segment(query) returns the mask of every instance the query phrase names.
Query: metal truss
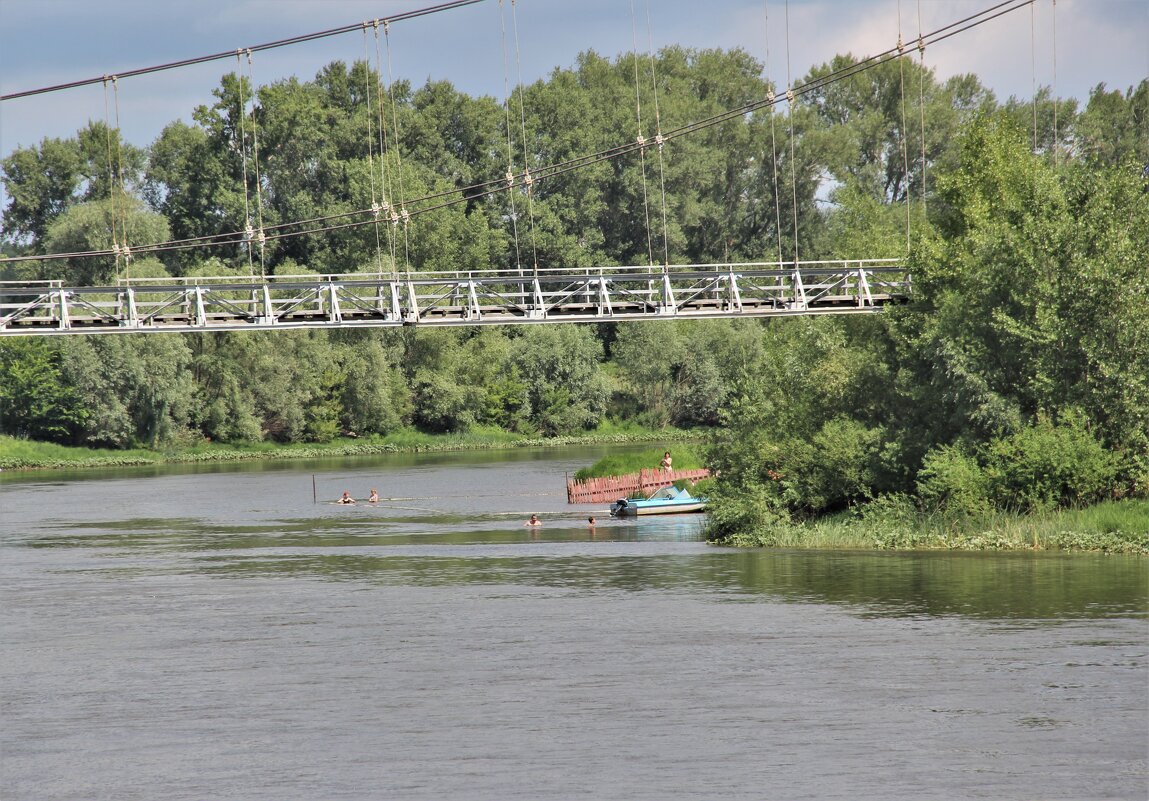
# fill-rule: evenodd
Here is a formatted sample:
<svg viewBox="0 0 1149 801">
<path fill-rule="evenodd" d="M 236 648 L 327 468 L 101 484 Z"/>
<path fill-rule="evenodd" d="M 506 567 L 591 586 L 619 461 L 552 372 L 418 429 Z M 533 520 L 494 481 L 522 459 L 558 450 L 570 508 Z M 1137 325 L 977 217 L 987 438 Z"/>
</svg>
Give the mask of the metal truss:
<svg viewBox="0 0 1149 801">
<path fill-rule="evenodd" d="M 753 317 L 872 312 L 889 303 L 905 301 L 911 289 L 910 275 L 898 260 L 879 260 L 612 267 L 526 271 L 477 271 L 454 273 L 402 273 L 390 276 L 363 274 L 237 278 L 151 279 L 122 280 L 112 287 L 67 287 L 58 282 L 0 282 L 0 336 L 270 330 L 340 327 L 490 325 Z"/>
</svg>

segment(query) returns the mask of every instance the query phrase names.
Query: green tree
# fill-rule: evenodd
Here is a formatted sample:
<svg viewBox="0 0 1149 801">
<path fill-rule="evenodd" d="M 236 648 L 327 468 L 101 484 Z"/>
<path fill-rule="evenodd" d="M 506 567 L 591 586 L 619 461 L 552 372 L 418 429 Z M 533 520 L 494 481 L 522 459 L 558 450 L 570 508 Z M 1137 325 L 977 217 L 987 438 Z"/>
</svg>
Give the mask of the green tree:
<svg viewBox="0 0 1149 801">
<path fill-rule="evenodd" d="M 11 338 L 0 341 L 0 431 L 18 437 L 68 444 L 73 443 L 87 416 L 87 412 L 74 388 L 64 381 L 61 372 L 62 353 L 56 344 L 36 339 Z"/>
<path fill-rule="evenodd" d="M 38 147 L 16 149 L 0 162 L 1 174 L 9 200 L 3 215 L 4 226 L 3 242 L 11 244 L 19 244 L 34 247 L 40 246 L 49 226 L 72 202 L 79 178 L 80 156 L 74 140 L 51 139 L 45 138 Z"/>
<path fill-rule="evenodd" d="M 43 139 L 38 147 L 18 148 L 0 162 L 0 179 L 4 182 L 9 202 L 3 213 L 4 231 L 0 241 L 20 246 L 33 252 L 47 252 L 44 241 L 53 222 L 76 203 L 116 199 L 125 194 L 134 194 L 145 162 L 145 151 L 123 141 L 120 132 L 93 120 L 72 139 Z"/>
<path fill-rule="evenodd" d="M 1149 163 L 1149 138 L 1145 135 L 1149 127 L 1149 77 L 1123 93 L 1118 90 L 1109 91 L 1103 82 L 1091 91 L 1089 100 L 1076 125 L 1080 152 L 1091 165 L 1142 166 Z"/>
<path fill-rule="evenodd" d="M 389 434 L 399 429 L 411 413 L 411 401 L 394 353 L 376 335 L 347 343 L 343 361 L 343 381 L 339 391 L 344 416 L 342 424 L 349 431 L 365 434 Z"/>
<path fill-rule="evenodd" d="M 566 434 L 596 426 L 603 420 L 609 397 L 609 385 L 601 370 L 602 346 L 588 327 L 572 325 L 527 326 L 517 339 L 514 362 L 527 385 L 531 420 L 544 435 Z"/>
<path fill-rule="evenodd" d="M 117 194 L 114 199 L 89 201 L 71 206 L 52 223 L 45 238 L 45 247 L 51 253 L 74 253 L 111 252 L 114 245 L 150 245 L 167 241 L 170 235 L 166 219 L 160 215 L 147 210 L 141 201 L 129 196 Z M 131 261 L 121 256 L 72 256 L 66 259 L 47 262 L 41 273 L 43 278 L 58 278 L 70 284 L 82 286 L 110 283 L 116 276 L 129 274 Z"/>
<path fill-rule="evenodd" d="M 164 444 L 185 431 L 195 405 L 194 385 L 187 370 L 192 357 L 184 339 L 177 335 L 151 335 L 135 337 L 74 337 L 65 339 L 62 346 L 61 376 L 87 411 L 80 432 L 81 443 L 85 445 L 122 448 L 138 445 L 154 447 Z"/>
</svg>

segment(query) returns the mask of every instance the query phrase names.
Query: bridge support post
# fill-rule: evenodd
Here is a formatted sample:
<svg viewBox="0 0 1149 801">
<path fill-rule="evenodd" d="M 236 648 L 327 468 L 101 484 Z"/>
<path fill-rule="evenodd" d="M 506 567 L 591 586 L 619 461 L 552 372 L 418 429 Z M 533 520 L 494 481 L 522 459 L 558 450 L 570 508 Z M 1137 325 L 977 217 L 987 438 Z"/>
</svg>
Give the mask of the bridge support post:
<svg viewBox="0 0 1149 801">
<path fill-rule="evenodd" d="M 416 292 L 413 284 L 409 278 L 407 284 L 408 302 L 408 307 L 405 316 L 405 322 L 412 323 L 419 323 L 420 312 Z"/>
<path fill-rule="evenodd" d="M 791 308 L 795 308 L 803 310 L 808 308 L 807 296 L 799 267 L 795 261 L 795 268 L 793 272 L 792 282 L 793 286 L 793 295 L 791 301 Z"/>
<path fill-rule="evenodd" d="M 196 284 L 193 291 L 194 297 L 194 314 L 195 320 L 194 324 L 198 327 L 205 328 L 207 324 L 204 300 L 204 288 Z"/>
<path fill-rule="evenodd" d="M 477 295 L 476 284 L 472 278 L 467 281 L 468 297 L 468 308 L 466 314 L 466 319 L 471 320 L 477 320 L 481 319 L 481 312 Z"/>
<path fill-rule="evenodd" d="M 860 263 L 857 271 L 858 281 L 858 307 L 872 307 L 874 304 L 867 276 L 867 272 Z"/>
<path fill-rule="evenodd" d="M 340 323 L 342 320 L 341 310 L 338 295 L 338 286 L 334 283 L 330 283 L 325 286 L 328 303 L 328 321 L 332 323 Z"/>
<path fill-rule="evenodd" d="M 727 277 L 729 284 L 729 299 L 731 310 L 741 313 L 743 309 L 740 290 L 737 276 L 731 268 L 728 272 Z"/>
<path fill-rule="evenodd" d="M 527 315 L 529 319 L 546 319 L 546 309 L 540 282 L 536 274 L 532 279 L 532 303 Z"/>
<path fill-rule="evenodd" d="M 670 280 L 669 272 L 664 270 L 662 277 L 662 297 L 659 309 L 659 314 L 664 315 L 676 315 L 677 309 Z"/>
<path fill-rule="evenodd" d="M 274 311 L 274 307 L 270 293 L 269 285 L 265 284 L 262 288 L 262 300 L 261 307 L 262 314 L 257 318 L 257 323 L 262 326 L 270 326 L 275 324 L 276 320 Z"/>
<path fill-rule="evenodd" d="M 59 327 L 64 330 L 69 330 L 71 326 L 68 305 L 68 292 L 61 290 L 52 292 L 53 299 L 58 309 L 59 323 Z"/>
<path fill-rule="evenodd" d="M 119 323 L 120 327 L 131 328 L 137 328 L 139 324 L 135 293 L 134 289 L 131 286 L 124 288 L 121 297 L 121 304 L 122 306 Z"/>
<path fill-rule="evenodd" d="M 613 308 L 611 303 L 608 285 L 608 281 L 604 276 L 600 276 L 597 280 L 598 290 L 598 314 L 601 316 L 613 316 Z"/>
</svg>

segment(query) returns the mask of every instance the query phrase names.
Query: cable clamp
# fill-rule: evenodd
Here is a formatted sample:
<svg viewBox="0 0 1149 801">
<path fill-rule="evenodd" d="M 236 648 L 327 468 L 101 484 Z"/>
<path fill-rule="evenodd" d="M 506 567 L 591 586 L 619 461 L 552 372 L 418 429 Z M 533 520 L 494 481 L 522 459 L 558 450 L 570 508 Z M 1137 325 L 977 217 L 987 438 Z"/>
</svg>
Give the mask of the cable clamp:
<svg viewBox="0 0 1149 801">
<path fill-rule="evenodd" d="M 407 207 L 403 207 L 401 211 L 401 215 L 403 223 L 406 226 L 409 222 L 410 218 L 410 214 L 406 208 Z"/>
<path fill-rule="evenodd" d="M 253 240 L 255 235 L 254 229 L 251 223 L 249 221 L 244 230 L 244 237 L 245 241 L 249 242 Z"/>
<path fill-rule="evenodd" d="M 121 251 L 123 257 L 126 262 L 130 263 L 133 257 L 131 250 L 126 243 L 122 247 Z"/>
<path fill-rule="evenodd" d="M 921 54 L 924 54 L 926 47 L 923 37 L 919 37 L 917 41 L 917 48 Z"/>
<path fill-rule="evenodd" d="M 382 209 L 377 202 L 373 201 L 371 207 L 372 214 L 374 219 L 378 221 Z"/>
<path fill-rule="evenodd" d="M 788 87 L 786 94 L 787 99 L 789 103 L 793 103 L 795 98 L 795 94 L 792 88 Z"/>
<path fill-rule="evenodd" d="M 636 139 L 636 141 L 640 149 L 645 149 L 646 141 L 644 136 L 640 132 Z"/>
<path fill-rule="evenodd" d="M 900 34 L 899 34 L 896 45 L 899 54 L 904 54 L 905 48 L 903 40 Z"/>
<path fill-rule="evenodd" d="M 660 152 L 662 151 L 665 140 L 664 136 L 659 132 L 656 136 L 654 141 Z"/>
<path fill-rule="evenodd" d="M 399 214 L 392 210 L 390 215 L 390 219 L 393 226 L 397 226 L 400 222 L 400 218 Z"/>
<path fill-rule="evenodd" d="M 524 182 L 528 187 L 534 184 L 534 178 L 530 175 L 529 168 L 524 170 Z"/>
<path fill-rule="evenodd" d="M 506 180 L 508 189 L 514 186 L 514 175 L 511 169 L 509 167 L 505 175 Z"/>
<path fill-rule="evenodd" d="M 776 99 L 776 95 L 773 89 L 767 90 L 766 98 L 768 103 L 773 104 Z"/>
</svg>

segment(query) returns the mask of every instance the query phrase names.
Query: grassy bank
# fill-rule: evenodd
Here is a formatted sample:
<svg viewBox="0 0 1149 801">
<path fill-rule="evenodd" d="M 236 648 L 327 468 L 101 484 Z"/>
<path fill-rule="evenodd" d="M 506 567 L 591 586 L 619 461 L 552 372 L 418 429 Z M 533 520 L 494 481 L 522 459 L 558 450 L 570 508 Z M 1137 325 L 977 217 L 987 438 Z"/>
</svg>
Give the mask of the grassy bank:
<svg viewBox="0 0 1149 801">
<path fill-rule="evenodd" d="M 674 441 L 674 436 L 650 437 L 660 443 L 657 447 L 624 453 L 608 455 L 590 466 L 576 471 L 574 478 L 579 479 L 625 475 L 636 473 L 643 469 L 655 469 L 659 467 L 665 451 L 671 450 L 674 468 L 680 470 L 696 469 L 705 467 L 697 445 Z"/>
<path fill-rule="evenodd" d="M 845 513 L 799 524 L 778 524 L 750 534 L 741 534 L 714 541 L 720 545 L 747 547 L 770 547 L 854 549 L 1035 550 L 1064 550 L 1149 555 L 1149 500 L 1135 499 L 1108 502 L 1085 508 L 1026 515 L 998 514 L 979 519 L 946 517 L 886 509 L 877 509 L 861 513 Z"/>
<path fill-rule="evenodd" d="M 529 437 L 494 428 L 477 428 L 461 433 L 434 435 L 411 430 L 404 430 L 385 437 L 342 439 L 323 444 L 278 444 L 274 443 L 224 444 L 206 442 L 159 450 L 141 449 L 121 450 L 78 448 L 21 439 L 0 435 L 0 470 L 16 470 L 112 467 L 183 463 L 326 458 L 377 454 L 558 446 L 572 444 L 666 442 L 689 440 L 698 436 L 689 432 L 644 429 L 636 426 L 608 425 L 579 435 L 550 438 Z"/>
</svg>

